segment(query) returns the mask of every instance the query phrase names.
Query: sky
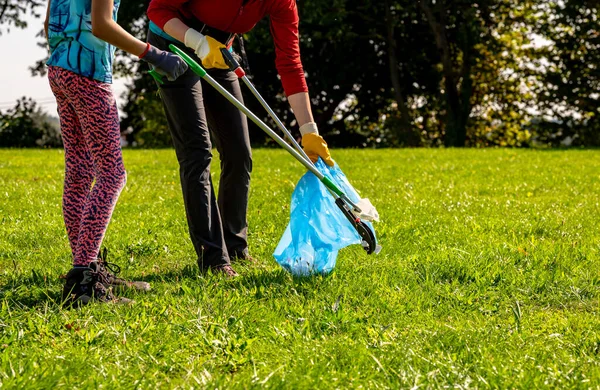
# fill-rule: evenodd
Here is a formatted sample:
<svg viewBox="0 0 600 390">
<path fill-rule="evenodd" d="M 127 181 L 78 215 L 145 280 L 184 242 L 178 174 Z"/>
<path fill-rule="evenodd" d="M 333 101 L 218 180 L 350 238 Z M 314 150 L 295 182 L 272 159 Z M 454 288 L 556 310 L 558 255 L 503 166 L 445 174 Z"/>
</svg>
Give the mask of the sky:
<svg viewBox="0 0 600 390">
<path fill-rule="evenodd" d="M 35 36 L 41 29 L 43 20 L 27 16 L 28 26 L 25 30 L 12 28 L 9 33 L 4 30 L 0 38 L 0 53 L 2 53 L 2 61 L 0 61 L 0 110 L 3 111 L 14 106 L 18 98 L 25 96 L 33 98 L 44 110 L 56 117 L 56 103 L 46 77 L 33 77 L 28 68 L 46 56 L 46 50 L 36 45 L 41 39 Z M 119 97 L 126 89 L 125 85 L 127 81 L 124 77 L 114 81 L 113 87 L 120 107 L 124 100 Z"/>
</svg>

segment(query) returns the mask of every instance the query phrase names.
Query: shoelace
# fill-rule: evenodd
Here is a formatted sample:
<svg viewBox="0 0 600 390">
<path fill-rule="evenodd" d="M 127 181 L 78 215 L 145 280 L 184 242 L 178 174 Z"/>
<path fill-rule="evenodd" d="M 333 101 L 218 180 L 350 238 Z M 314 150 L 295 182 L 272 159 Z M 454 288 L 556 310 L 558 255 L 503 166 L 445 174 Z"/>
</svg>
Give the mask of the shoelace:
<svg viewBox="0 0 600 390">
<path fill-rule="evenodd" d="M 105 261 L 102 261 L 101 263 L 103 267 L 112 272 L 114 276 L 117 276 L 121 271 L 121 267 L 116 264 L 112 263 L 109 263 Z"/>
<path fill-rule="evenodd" d="M 106 247 L 104 247 L 100 253 L 98 257 L 98 261 L 103 267 L 111 272 L 112 272 L 115 277 L 121 272 L 121 267 L 118 265 L 114 263 L 109 263 L 107 260 L 108 255 L 108 251 Z"/>
</svg>

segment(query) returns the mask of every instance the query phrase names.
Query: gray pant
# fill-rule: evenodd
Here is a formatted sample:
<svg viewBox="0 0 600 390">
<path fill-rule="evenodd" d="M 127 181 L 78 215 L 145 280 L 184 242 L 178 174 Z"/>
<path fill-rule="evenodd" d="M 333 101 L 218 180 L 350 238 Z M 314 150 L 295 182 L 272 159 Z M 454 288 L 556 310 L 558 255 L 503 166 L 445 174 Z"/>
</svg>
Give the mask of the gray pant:
<svg viewBox="0 0 600 390">
<path fill-rule="evenodd" d="M 240 111 L 190 69 L 173 83 L 165 79 L 160 88 L 160 93 L 180 168 L 180 175 L 186 213 L 191 239 L 197 253 L 200 268 L 230 263 L 230 257 L 247 257 L 247 207 L 252 159 L 247 120 Z M 239 81 L 235 74 L 227 70 L 214 69 L 207 72 L 238 99 L 243 102 Z M 210 174 L 210 165 L 212 157 L 211 134 L 221 158 L 221 172 L 217 202 Z M 168 50 L 169 41 L 149 31 L 148 42 L 163 50 Z M 191 50 L 178 45 L 200 63 L 201 62 Z"/>
</svg>

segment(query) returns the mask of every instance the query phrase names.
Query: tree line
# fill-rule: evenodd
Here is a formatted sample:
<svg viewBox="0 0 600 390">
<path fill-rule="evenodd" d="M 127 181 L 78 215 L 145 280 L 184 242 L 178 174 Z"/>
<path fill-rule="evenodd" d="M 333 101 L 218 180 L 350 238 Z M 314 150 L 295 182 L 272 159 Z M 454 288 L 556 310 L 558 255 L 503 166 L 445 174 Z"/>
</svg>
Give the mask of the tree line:
<svg viewBox="0 0 600 390">
<path fill-rule="evenodd" d="M 403 1 L 297 0 L 301 21 L 301 52 L 317 123 L 330 144 L 337 147 L 442 146 L 509 146 L 600 146 L 600 2 L 596 0 L 438 0 Z M 149 147 L 170 145 L 170 141 L 156 86 L 142 65 L 120 54 L 116 68 L 119 74 L 133 76 L 122 118 L 122 129 L 132 144 Z M 274 67 L 274 50 L 267 19 L 243 36 L 249 74 L 256 85 L 287 125 L 295 126 Z M 119 14 L 119 23 L 139 37 L 144 39 L 147 29 L 146 9 L 149 1 L 123 1 Z M 0 30 L 10 26 L 22 26 L 22 13 L 46 6 L 35 0 L 0 0 Z M 267 115 L 250 94 L 246 94 L 246 104 L 267 121 Z M 269 144 L 259 129 L 252 128 L 252 139 L 255 144 Z M 31 69 L 36 75 L 45 73 L 42 61 Z"/>
</svg>

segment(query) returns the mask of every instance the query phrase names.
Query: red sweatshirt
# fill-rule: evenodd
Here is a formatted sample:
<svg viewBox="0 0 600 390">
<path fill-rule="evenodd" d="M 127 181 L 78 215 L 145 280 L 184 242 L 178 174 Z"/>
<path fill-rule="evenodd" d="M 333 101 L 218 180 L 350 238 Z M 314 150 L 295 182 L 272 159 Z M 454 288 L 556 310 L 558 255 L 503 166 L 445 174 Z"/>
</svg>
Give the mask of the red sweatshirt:
<svg viewBox="0 0 600 390">
<path fill-rule="evenodd" d="M 274 39 L 276 56 L 276 67 L 281 78 L 283 87 L 287 96 L 308 91 L 300 56 L 298 29 L 299 19 L 295 0 L 249 0 L 243 5 L 244 0 L 151 0 L 147 13 L 150 20 L 164 30 L 164 26 L 170 19 L 177 18 L 187 20 L 194 18 L 216 29 L 232 33 L 245 33 L 252 29 L 265 15 L 270 15 L 271 33 Z"/>
</svg>

